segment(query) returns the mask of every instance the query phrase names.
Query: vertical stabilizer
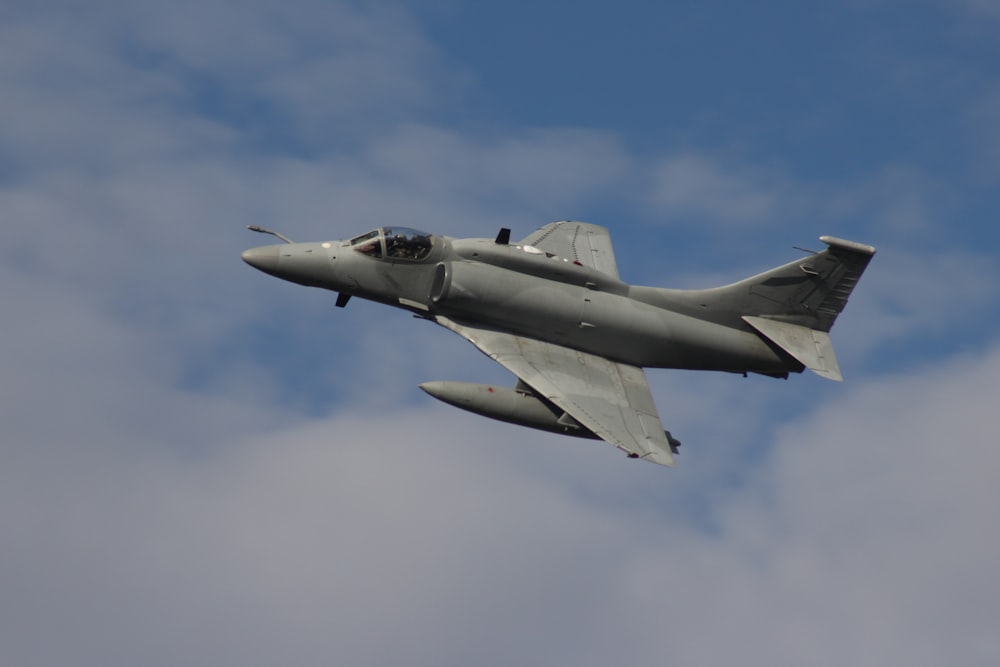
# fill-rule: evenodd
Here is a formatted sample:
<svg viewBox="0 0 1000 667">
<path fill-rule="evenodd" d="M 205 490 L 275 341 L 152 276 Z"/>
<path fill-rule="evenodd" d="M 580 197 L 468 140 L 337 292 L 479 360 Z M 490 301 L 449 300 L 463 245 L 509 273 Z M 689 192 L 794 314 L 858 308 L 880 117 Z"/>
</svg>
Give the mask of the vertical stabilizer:
<svg viewBox="0 0 1000 667">
<path fill-rule="evenodd" d="M 744 326 L 743 317 L 760 317 L 796 325 L 822 332 L 829 332 L 876 251 L 874 247 L 823 235 L 820 240 L 827 244 L 827 249 L 728 285 L 708 289 L 688 290 L 633 287 L 630 293 L 636 298 L 702 319 L 729 326 Z"/>
<path fill-rule="evenodd" d="M 820 239 L 829 246 L 827 250 L 740 282 L 749 288 L 749 298 L 744 304 L 743 315 L 762 316 L 803 326 L 820 331 L 829 332 L 875 252 L 874 247 L 823 235 Z"/>
<path fill-rule="evenodd" d="M 829 332 L 875 252 L 875 247 L 823 235 L 820 240 L 829 246 L 827 250 L 745 281 L 750 287 L 749 306 L 753 309 L 741 318 L 755 330 L 818 375 L 839 382 L 842 377 L 830 339 Z"/>
</svg>

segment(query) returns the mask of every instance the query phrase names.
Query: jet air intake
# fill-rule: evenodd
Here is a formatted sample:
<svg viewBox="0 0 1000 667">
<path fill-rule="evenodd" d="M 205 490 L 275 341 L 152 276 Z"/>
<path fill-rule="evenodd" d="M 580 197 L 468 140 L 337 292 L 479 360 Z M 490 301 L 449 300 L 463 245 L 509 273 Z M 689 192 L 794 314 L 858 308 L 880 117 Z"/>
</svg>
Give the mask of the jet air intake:
<svg viewBox="0 0 1000 667">
<path fill-rule="evenodd" d="M 455 407 L 501 421 L 560 434 L 592 439 L 600 439 L 595 434 L 557 407 L 524 389 L 454 381 L 436 381 L 419 384 L 420 389 L 435 398 Z"/>
</svg>

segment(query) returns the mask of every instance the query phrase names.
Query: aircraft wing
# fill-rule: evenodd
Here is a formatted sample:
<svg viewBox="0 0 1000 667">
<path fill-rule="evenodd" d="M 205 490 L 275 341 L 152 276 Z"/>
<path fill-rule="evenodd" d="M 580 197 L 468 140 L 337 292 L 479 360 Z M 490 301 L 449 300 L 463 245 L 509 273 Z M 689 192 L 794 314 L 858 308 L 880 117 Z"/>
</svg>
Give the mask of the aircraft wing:
<svg viewBox="0 0 1000 667">
<path fill-rule="evenodd" d="M 553 344 L 481 327 L 461 324 L 439 315 L 435 321 L 470 341 L 481 351 L 512 372 L 540 395 L 567 413 L 596 435 L 629 454 L 666 466 L 675 466 L 671 440 L 663 429 L 642 368 L 611 361 L 605 358 Z"/>
<path fill-rule="evenodd" d="M 576 260 L 585 265 L 617 278 L 619 276 L 609 232 L 605 227 L 583 222 L 562 221 L 551 223 L 540 228 L 520 241 L 518 245 L 530 245 L 560 257 Z"/>
</svg>

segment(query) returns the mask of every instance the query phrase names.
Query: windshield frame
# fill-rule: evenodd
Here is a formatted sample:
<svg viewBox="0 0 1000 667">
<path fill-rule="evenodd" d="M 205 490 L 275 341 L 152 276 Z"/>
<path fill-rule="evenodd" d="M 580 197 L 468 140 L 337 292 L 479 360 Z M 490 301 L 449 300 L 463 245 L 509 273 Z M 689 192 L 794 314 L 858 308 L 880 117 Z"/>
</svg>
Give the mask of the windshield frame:
<svg viewBox="0 0 1000 667">
<path fill-rule="evenodd" d="M 431 255 L 437 243 L 434 236 L 426 232 L 409 227 L 393 226 L 391 227 L 381 227 L 353 238 L 349 242 L 352 249 L 366 256 L 383 261 L 399 261 L 416 263 L 426 261 Z"/>
</svg>

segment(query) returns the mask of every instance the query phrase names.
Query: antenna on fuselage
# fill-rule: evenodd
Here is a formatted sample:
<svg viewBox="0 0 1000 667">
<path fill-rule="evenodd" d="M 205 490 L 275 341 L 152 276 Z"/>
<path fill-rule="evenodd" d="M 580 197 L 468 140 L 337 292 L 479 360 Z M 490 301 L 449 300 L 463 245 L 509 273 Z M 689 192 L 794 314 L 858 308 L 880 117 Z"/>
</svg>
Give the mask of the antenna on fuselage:
<svg viewBox="0 0 1000 667">
<path fill-rule="evenodd" d="M 250 231 L 272 235 L 276 237 L 289 244 L 293 243 L 290 239 L 278 232 L 254 225 L 250 225 L 247 227 Z"/>
<path fill-rule="evenodd" d="M 508 245 L 510 241 L 511 230 L 508 228 L 501 228 L 494 242 L 499 245 Z"/>
</svg>

